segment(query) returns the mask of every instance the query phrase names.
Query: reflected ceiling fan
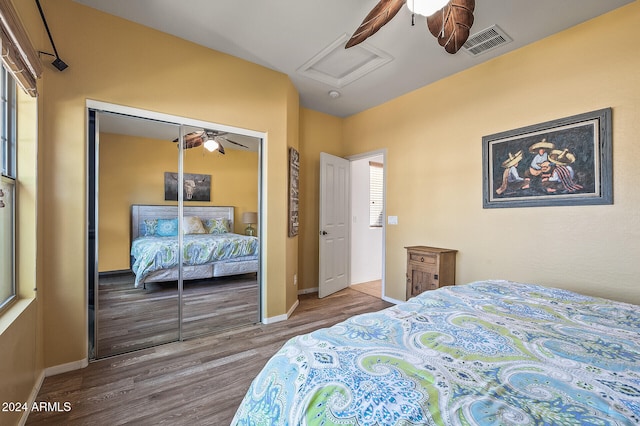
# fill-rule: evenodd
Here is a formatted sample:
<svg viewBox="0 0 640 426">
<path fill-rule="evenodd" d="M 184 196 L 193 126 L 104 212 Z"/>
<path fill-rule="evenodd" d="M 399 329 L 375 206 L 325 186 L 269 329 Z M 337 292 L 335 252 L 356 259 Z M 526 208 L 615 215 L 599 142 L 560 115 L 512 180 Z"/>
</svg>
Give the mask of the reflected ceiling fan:
<svg viewBox="0 0 640 426">
<path fill-rule="evenodd" d="M 184 149 L 189 149 L 202 146 L 208 151 L 212 152 L 217 150 L 221 154 L 225 155 L 225 151 L 222 142 L 234 144 L 249 150 L 247 146 L 227 138 L 227 132 L 216 131 L 205 129 L 204 130 L 192 132 L 185 135 L 183 145 Z M 178 137 L 172 141 L 176 143 L 180 140 Z"/>
<path fill-rule="evenodd" d="M 438 43 L 450 54 L 455 54 L 464 44 L 469 36 L 470 29 L 473 24 L 474 18 L 475 0 L 380 0 L 364 19 L 351 38 L 346 44 L 345 49 L 355 46 L 374 34 L 394 17 L 405 3 L 413 15 L 418 14 L 426 17 L 427 26 L 432 35 L 438 39 Z"/>
</svg>

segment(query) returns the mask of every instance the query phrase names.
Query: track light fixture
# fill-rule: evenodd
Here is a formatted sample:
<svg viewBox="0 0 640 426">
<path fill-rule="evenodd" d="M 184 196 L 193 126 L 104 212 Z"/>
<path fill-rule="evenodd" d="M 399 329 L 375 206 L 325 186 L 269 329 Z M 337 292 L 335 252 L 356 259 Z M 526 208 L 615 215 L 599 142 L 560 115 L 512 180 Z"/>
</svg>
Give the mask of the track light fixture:
<svg viewBox="0 0 640 426">
<path fill-rule="evenodd" d="M 64 71 L 68 66 L 65 62 L 61 60 L 59 56 L 56 48 L 49 28 L 42 8 L 39 0 L 34 0 L 37 6 L 50 41 L 55 54 L 52 54 L 45 52 L 40 51 L 39 53 L 44 54 L 55 57 L 52 63 L 53 66 L 60 71 Z"/>
<path fill-rule="evenodd" d="M 57 58 L 53 60 L 52 65 L 58 69 L 60 71 L 62 71 L 68 67 L 68 65 L 58 57 L 57 57 L 53 54 L 47 52 L 39 51 L 37 52 L 42 55 L 42 54 L 50 56 Z"/>
</svg>

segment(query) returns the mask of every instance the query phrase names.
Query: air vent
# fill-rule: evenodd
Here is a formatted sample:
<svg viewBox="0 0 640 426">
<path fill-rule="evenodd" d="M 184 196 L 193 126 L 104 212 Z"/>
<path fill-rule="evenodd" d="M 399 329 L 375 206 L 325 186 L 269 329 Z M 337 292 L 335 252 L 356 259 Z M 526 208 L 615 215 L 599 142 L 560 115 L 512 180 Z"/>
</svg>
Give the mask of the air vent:
<svg viewBox="0 0 640 426">
<path fill-rule="evenodd" d="M 477 56 L 497 48 L 512 41 L 512 39 L 500 28 L 496 25 L 494 25 L 473 35 L 472 34 L 463 46 L 463 49 L 472 56 Z"/>
</svg>

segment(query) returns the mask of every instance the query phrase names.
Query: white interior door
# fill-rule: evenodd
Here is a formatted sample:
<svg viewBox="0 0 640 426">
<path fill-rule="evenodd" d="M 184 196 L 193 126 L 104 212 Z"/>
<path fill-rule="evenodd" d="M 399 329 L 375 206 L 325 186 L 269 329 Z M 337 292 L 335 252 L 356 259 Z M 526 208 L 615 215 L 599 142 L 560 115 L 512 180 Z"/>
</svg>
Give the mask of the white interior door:
<svg viewBox="0 0 640 426">
<path fill-rule="evenodd" d="M 348 283 L 349 248 L 348 240 L 349 232 L 349 198 L 350 176 L 350 164 L 348 160 L 325 153 L 320 153 L 320 172 L 319 251 L 319 297 L 322 298 L 347 287 Z"/>
</svg>

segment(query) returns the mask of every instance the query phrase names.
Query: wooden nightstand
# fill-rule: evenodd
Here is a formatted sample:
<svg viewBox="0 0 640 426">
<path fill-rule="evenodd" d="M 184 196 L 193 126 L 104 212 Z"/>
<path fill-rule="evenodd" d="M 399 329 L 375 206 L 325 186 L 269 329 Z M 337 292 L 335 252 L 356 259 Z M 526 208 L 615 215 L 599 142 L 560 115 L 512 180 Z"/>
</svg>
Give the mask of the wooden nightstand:
<svg viewBox="0 0 640 426">
<path fill-rule="evenodd" d="M 455 267 L 457 250 L 422 246 L 411 246 L 405 247 L 407 251 L 407 270 L 406 274 L 407 280 L 406 295 L 406 299 L 416 296 L 426 290 L 433 290 L 443 286 L 451 285 L 455 285 Z"/>
</svg>

